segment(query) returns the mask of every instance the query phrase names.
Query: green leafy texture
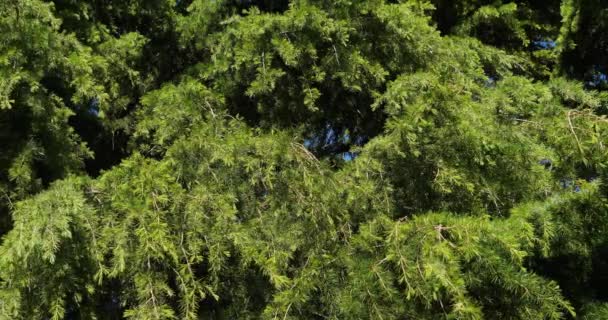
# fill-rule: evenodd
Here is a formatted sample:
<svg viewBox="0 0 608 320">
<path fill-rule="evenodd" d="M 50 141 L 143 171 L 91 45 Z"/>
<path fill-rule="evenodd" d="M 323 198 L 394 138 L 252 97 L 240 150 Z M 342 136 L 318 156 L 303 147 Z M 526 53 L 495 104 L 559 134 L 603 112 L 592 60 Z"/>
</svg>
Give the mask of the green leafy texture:
<svg viewBox="0 0 608 320">
<path fill-rule="evenodd" d="M 78 179 L 69 179 L 57 183 L 34 199 L 24 201 L 17 204 L 14 213 L 14 228 L 6 238 L 1 250 L 1 267 L 0 276 L 3 281 L 3 287 L 0 293 L 0 309 L 3 317 L 17 319 L 30 317 L 41 318 L 63 319 L 67 309 L 86 305 L 88 299 L 94 291 L 90 271 L 97 269 L 93 256 L 96 245 L 94 223 L 96 219 L 95 210 L 89 205 L 80 189 L 84 182 Z M 86 306 L 80 310 L 86 314 Z"/>
<path fill-rule="evenodd" d="M 437 44 L 438 34 L 426 24 L 428 19 L 415 13 L 409 4 L 339 3 L 326 9 L 304 2 L 296 2 L 282 15 L 261 12 L 255 8 L 248 11 L 245 17 L 236 16 L 225 22 L 226 30 L 211 36 L 211 55 L 209 63 L 202 63 L 198 68 L 200 77 L 213 83 L 212 88 L 226 97 L 230 113 L 240 115 L 250 122 L 266 127 L 271 125 L 288 126 L 295 122 L 306 124 L 307 129 L 316 131 L 330 125 L 340 132 L 349 131 L 351 135 L 369 137 L 377 134 L 381 129 L 383 116 L 369 109 L 369 104 L 390 78 L 401 72 L 415 70 L 433 61 L 433 49 Z M 191 8 L 197 11 L 198 5 Z"/>
<path fill-rule="evenodd" d="M 0 76 L 2 80 L 0 99 L 0 139 L 3 149 L 0 159 L 0 184 L 6 186 L 5 197 L 11 201 L 18 200 L 31 193 L 40 191 L 40 187 L 67 174 L 82 171 L 85 160 L 90 159 L 93 155 L 74 123 L 79 123 L 93 111 L 101 117 L 123 112 L 135 87 L 139 86 L 138 72 L 132 69 L 132 58 L 139 55 L 146 40 L 134 33 L 110 39 L 100 44 L 97 52 L 79 42 L 75 36 L 61 31 L 61 20 L 54 16 L 52 4 L 34 0 L 0 3 L 0 32 L 4 35 L 0 47 Z M 11 205 L 0 205 L 0 216 L 3 221 Z M 110 116 L 107 121 L 111 128 L 121 127 L 113 123 L 114 116 Z M 4 233 L 5 223 L 0 223 L 0 233 Z"/>
<path fill-rule="evenodd" d="M 605 76 L 608 69 L 608 61 L 605 56 L 608 51 L 608 43 L 603 35 L 607 30 L 608 7 L 603 2 L 594 0 L 586 1 L 563 1 L 561 8 L 563 21 L 559 36 L 561 65 L 557 71 L 585 82 L 588 86 L 595 89 L 604 90 L 608 89 L 608 81 Z"/>
<path fill-rule="evenodd" d="M 556 23 L 557 1 L 544 11 L 539 2 L 439 1 L 199 1 L 54 1 L 56 6 L 33 0 L 1 4 L 2 58 L 2 140 L 0 188 L 4 208 L 12 210 L 13 229 L 4 236 L 0 248 L 0 318 L 15 319 L 410 319 L 541 319 L 602 318 L 605 307 L 608 174 L 606 93 L 589 90 L 590 85 L 568 78 L 566 58 L 579 42 L 580 2 L 563 2 L 564 24 Z M 553 41 L 560 30 L 565 42 L 541 51 L 539 41 Z M 82 141 L 90 141 L 98 170 L 83 160 L 92 153 Z"/>
</svg>

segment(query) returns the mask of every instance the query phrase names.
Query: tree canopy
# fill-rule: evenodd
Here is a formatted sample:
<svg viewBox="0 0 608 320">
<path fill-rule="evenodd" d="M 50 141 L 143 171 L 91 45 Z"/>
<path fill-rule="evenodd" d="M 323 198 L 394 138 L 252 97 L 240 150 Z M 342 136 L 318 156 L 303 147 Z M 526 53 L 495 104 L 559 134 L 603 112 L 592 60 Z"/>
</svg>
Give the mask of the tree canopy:
<svg viewBox="0 0 608 320">
<path fill-rule="evenodd" d="M 120 0 L 0 0 L 0 319 L 594 319 L 608 319 L 608 27 L 608 3 L 598 0 L 399 0 Z"/>
</svg>

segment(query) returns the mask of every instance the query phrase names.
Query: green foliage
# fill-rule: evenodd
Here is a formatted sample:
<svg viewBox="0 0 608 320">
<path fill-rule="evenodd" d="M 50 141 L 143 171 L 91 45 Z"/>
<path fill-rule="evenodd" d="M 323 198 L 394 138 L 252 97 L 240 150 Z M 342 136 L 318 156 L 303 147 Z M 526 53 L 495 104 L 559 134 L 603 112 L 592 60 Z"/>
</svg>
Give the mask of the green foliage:
<svg viewBox="0 0 608 320">
<path fill-rule="evenodd" d="M 86 201 L 79 187 L 84 183 L 80 180 L 73 178 L 55 184 L 47 191 L 34 198 L 18 203 L 14 212 L 14 228 L 7 236 L 0 252 L 2 268 L 0 274 L 3 281 L 0 309 L 3 318 L 43 318 L 62 319 L 70 305 L 79 306 L 93 291 L 90 271 L 96 269 L 91 254 L 95 244 L 93 219 L 96 219 L 94 210 Z"/>
<path fill-rule="evenodd" d="M 0 319 L 575 319 L 603 319 L 606 315 L 608 231 L 608 100 L 601 81 L 603 42 L 591 45 L 604 25 L 605 6 L 597 1 L 319 1 L 313 0 L 275 1 L 136 1 L 21 0 L 0 2 L 0 285 Z"/>
<path fill-rule="evenodd" d="M 563 1 L 561 8 L 563 21 L 559 36 L 561 61 L 562 66 L 560 71 L 564 73 L 584 81 L 592 88 L 603 90 L 608 89 L 608 81 L 605 76 L 608 69 L 608 61 L 605 56 L 608 51 L 608 43 L 603 36 L 608 29 L 608 9 L 602 1 L 592 0 L 583 1 Z"/>
<path fill-rule="evenodd" d="M 607 306 L 603 303 L 590 303 L 589 305 L 585 306 L 584 310 L 584 314 L 580 318 L 586 320 L 589 319 L 602 319 L 608 317 L 608 306 Z"/>
<path fill-rule="evenodd" d="M 40 191 L 42 186 L 69 173 L 82 172 L 85 160 L 91 158 L 91 151 L 72 125 L 85 114 L 89 114 L 96 107 L 100 116 L 124 111 L 134 90 L 140 85 L 139 73 L 133 69 L 132 58 L 140 54 L 145 41 L 140 34 L 133 33 L 102 42 L 95 52 L 77 40 L 74 34 L 61 32 L 61 20 L 54 16 L 52 4 L 34 0 L 7 2 L 0 3 L 0 31 L 3 35 L 0 51 L 0 73 L 1 83 L 0 106 L 0 141 L 3 149 L 0 158 L 0 185 L 6 186 L 6 198 L 10 201 L 18 200 L 30 193 Z M 0 216 L 6 217 L 7 206 L 3 204 L 0 208 Z M 110 116 L 107 124 L 112 124 L 115 117 Z M 2 223 L 0 233 L 5 231 Z"/>
<path fill-rule="evenodd" d="M 446 214 L 429 214 L 408 220 L 393 221 L 384 217 L 363 226 L 360 235 L 353 238 L 353 251 L 349 255 L 347 266 L 352 269 L 350 283 L 340 295 L 355 314 L 347 318 L 375 318 L 392 317 L 436 318 L 479 319 L 488 316 L 503 318 L 561 318 L 563 311 L 571 309 L 568 303 L 561 298 L 557 285 L 525 271 L 523 262 L 535 241 L 541 241 L 534 234 L 534 228 L 525 219 L 525 215 L 516 214 L 507 220 L 492 222 L 486 217 L 471 217 L 461 218 Z M 372 304 L 371 308 L 361 304 L 369 299 Z M 401 304 L 405 300 L 401 310 L 391 306 Z M 512 234 L 513 229 L 519 230 L 518 234 Z"/>
</svg>

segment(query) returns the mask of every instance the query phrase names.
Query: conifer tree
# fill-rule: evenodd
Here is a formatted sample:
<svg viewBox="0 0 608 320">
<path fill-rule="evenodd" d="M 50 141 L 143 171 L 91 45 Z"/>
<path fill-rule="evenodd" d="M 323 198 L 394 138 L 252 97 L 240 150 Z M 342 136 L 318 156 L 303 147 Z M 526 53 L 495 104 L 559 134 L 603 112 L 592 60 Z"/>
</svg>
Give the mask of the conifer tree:
<svg viewBox="0 0 608 320">
<path fill-rule="evenodd" d="M 222 0 L 145 1 L 16 0 L 0 2 L 0 319 L 599 319 L 608 318 L 608 133 L 605 48 L 601 35 L 608 6 L 600 1 L 448 1 L 436 0 L 278 1 Z"/>
</svg>

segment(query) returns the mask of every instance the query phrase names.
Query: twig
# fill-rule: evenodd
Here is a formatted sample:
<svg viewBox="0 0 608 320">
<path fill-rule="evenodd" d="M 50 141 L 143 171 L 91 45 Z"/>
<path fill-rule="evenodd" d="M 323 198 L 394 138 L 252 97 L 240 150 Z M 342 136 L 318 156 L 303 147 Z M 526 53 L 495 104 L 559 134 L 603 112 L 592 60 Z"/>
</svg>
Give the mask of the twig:
<svg viewBox="0 0 608 320">
<path fill-rule="evenodd" d="M 572 110 L 571 110 L 567 113 L 567 117 L 569 125 L 571 131 L 574 136 L 577 143 L 578 148 L 580 152 L 584 159 L 584 152 L 581 145 L 580 141 L 575 131 L 571 120 L 571 116 Z"/>
</svg>

